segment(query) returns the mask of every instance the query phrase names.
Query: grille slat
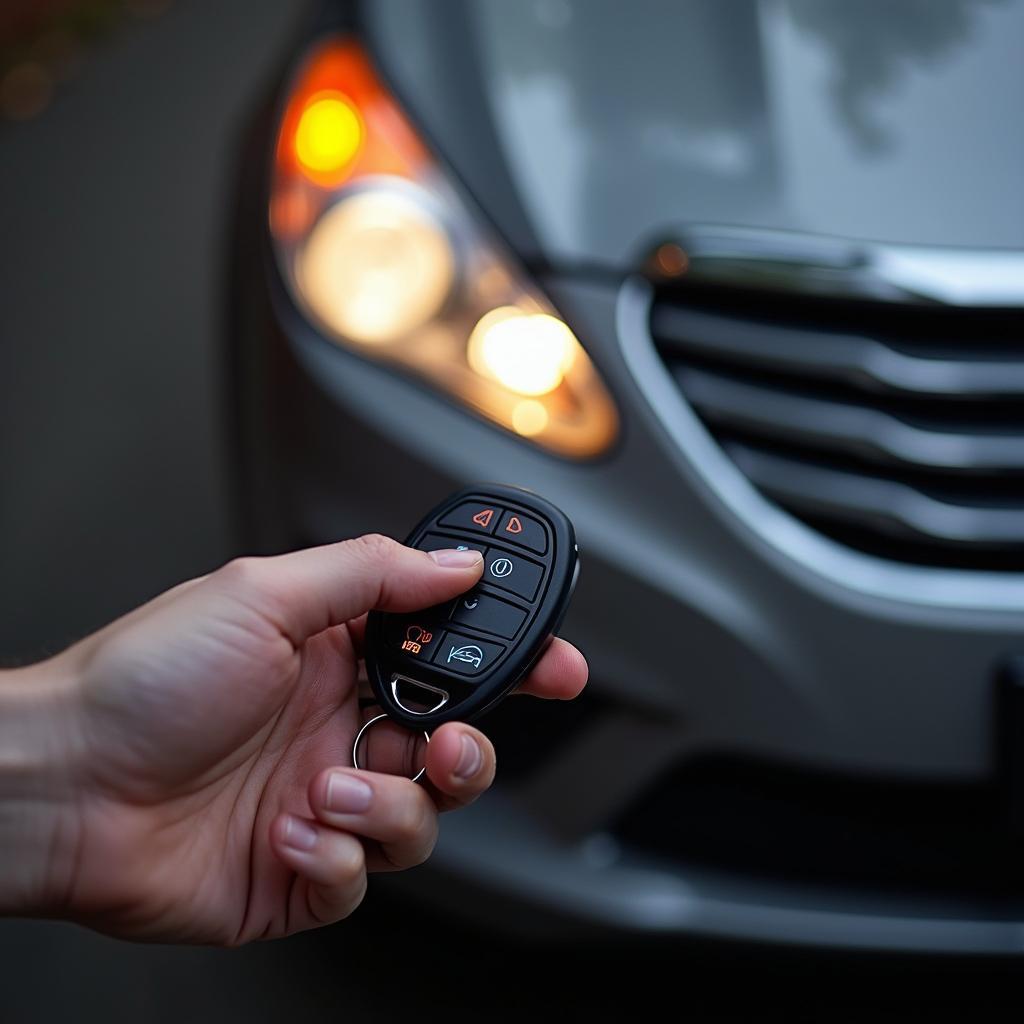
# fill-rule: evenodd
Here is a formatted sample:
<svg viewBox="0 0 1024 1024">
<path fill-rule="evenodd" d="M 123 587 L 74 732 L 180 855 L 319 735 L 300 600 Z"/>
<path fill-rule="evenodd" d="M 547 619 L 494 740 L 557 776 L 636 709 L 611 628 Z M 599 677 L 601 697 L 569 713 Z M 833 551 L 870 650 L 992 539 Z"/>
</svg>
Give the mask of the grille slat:
<svg viewBox="0 0 1024 1024">
<path fill-rule="evenodd" d="M 879 463 L 932 468 L 967 473 L 1024 471 L 1024 446 L 1021 436 L 950 431 L 937 424 L 934 429 L 925 429 L 873 408 L 806 397 L 786 389 L 742 381 L 696 369 L 677 368 L 676 377 L 689 400 L 708 421 L 725 429 L 738 430 L 784 442 L 790 441 L 825 450 L 838 450 Z"/>
<path fill-rule="evenodd" d="M 658 350 L 685 397 L 736 464 L 763 493 L 819 531 L 874 554 L 920 564 L 1024 571 L 1024 315 L 1021 310 L 914 308 L 904 304 L 833 299 L 798 302 L 751 289 L 681 287 L 658 295 L 651 312 L 651 330 Z"/>
<path fill-rule="evenodd" d="M 900 482 L 845 472 L 775 455 L 735 442 L 727 441 L 724 448 L 753 482 L 781 503 L 819 517 L 832 517 L 860 525 L 867 524 L 891 534 L 950 544 L 995 547 L 1006 545 L 1024 545 L 1024 516 L 1019 509 L 966 507 L 942 502 Z"/>
<path fill-rule="evenodd" d="M 1024 361 L 1017 359 L 997 359 L 918 357 L 889 347 L 870 337 L 849 333 L 841 329 L 812 329 L 762 322 L 696 309 L 661 305 L 655 309 L 651 323 L 655 338 L 684 358 L 689 354 L 729 361 L 737 365 L 844 383 L 864 390 L 950 397 L 1024 397 Z"/>
</svg>

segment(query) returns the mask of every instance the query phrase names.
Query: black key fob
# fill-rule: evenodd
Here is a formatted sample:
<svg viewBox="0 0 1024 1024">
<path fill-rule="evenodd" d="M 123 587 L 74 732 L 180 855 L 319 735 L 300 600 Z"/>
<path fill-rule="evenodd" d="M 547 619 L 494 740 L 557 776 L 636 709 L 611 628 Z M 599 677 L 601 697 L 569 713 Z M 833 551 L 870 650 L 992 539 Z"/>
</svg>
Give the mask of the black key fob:
<svg viewBox="0 0 1024 1024">
<path fill-rule="evenodd" d="M 449 548 L 471 548 L 482 552 L 485 569 L 475 588 L 453 600 L 425 610 L 399 614 L 371 612 L 367 621 L 365 657 L 369 681 L 381 709 L 393 720 L 412 729 L 429 730 L 449 720 L 472 720 L 500 700 L 525 678 L 565 615 L 578 575 L 578 550 L 572 523 L 558 508 L 531 492 L 511 486 L 489 484 L 463 489 L 433 510 L 406 538 L 406 545 L 428 551 Z"/>
</svg>

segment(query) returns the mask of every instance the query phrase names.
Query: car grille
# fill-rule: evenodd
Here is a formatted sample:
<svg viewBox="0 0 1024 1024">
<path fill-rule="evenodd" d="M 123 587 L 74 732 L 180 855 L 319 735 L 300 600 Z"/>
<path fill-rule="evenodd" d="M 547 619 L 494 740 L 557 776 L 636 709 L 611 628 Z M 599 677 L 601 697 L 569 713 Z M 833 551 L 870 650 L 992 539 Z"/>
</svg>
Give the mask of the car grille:
<svg viewBox="0 0 1024 1024">
<path fill-rule="evenodd" d="M 662 290 L 651 310 L 651 330 L 657 349 L 688 401 L 737 466 L 767 496 L 814 528 L 849 546 L 904 562 L 1008 571 L 1024 571 L 1024 312 L 1015 309 L 967 308 L 811 297 L 791 298 L 769 293 L 700 285 Z"/>
</svg>

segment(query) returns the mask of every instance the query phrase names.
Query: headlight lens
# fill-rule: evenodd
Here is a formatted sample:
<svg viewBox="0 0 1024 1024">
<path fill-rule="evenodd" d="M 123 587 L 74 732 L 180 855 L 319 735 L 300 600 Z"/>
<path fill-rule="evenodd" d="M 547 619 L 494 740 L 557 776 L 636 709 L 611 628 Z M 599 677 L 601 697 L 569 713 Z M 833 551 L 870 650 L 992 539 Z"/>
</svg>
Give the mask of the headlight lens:
<svg viewBox="0 0 1024 1024">
<path fill-rule="evenodd" d="M 450 293 L 455 276 L 454 256 L 443 228 L 430 214 L 427 205 L 397 191 L 384 187 L 355 191 L 326 209 L 313 225 L 303 246 L 296 252 L 295 280 L 304 297 L 337 336 L 368 345 L 383 344 L 412 333 L 437 316 Z"/>
<path fill-rule="evenodd" d="M 516 268 L 499 243 L 472 216 L 378 79 L 361 48 L 349 40 L 330 40 L 313 51 L 295 82 L 280 128 L 270 206 L 270 224 L 279 265 L 301 309 L 336 343 L 413 371 L 508 430 L 563 455 L 588 458 L 608 448 L 618 431 L 618 417 L 607 390 L 574 334 Z"/>
<path fill-rule="evenodd" d="M 521 395 L 538 396 L 553 392 L 561 385 L 576 359 L 579 345 L 569 327 L 558 318 L 544 313 L 528 313 L 514 306 L 503 306 L 486 313 L 473 329 L 469 341 L 468 355 L 470 364 L 477 372 Z"/>
</svg>

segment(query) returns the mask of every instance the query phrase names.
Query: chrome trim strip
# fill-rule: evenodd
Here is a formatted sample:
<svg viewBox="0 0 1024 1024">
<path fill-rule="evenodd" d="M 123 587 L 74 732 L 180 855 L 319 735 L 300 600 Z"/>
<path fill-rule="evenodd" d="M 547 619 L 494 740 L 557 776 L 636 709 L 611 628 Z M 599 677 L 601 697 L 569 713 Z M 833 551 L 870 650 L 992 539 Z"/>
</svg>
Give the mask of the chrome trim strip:
<svg viewBox="0 0 1024 1024">
<path fill-rule="evenodd" d="M 694 225 L 683 226 L 671 239 L 684 249 L 688 258 L 686 279 L 801 293 L 916 303 L 997 306 L 1024 306 L 1024 251 L 928 247 L 891 243 L 852 240 L 797 232 L 718 225 Z"/>
</svg>

